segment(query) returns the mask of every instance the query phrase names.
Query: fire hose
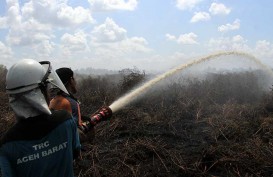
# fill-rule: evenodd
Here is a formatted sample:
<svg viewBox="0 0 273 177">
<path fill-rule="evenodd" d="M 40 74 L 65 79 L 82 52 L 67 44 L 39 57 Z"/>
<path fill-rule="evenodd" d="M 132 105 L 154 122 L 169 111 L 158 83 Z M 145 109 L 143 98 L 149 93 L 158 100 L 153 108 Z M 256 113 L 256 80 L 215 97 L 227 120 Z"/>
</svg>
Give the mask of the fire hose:
<svg viewBox="0 0 273 177">
<path fill-rule="evenodd" d="M 83 133 L 87 133 L 88 132 L 97 124 L 102 121 L 104 121 L 109 120 L 112 116 L 112 112 L 111 108 L 107 106 L 104 106 L 102 107 L 87 119 L 86 121 L 82 122 L 82 123 L 79 127 L 79 128 Z"/>
</svg>

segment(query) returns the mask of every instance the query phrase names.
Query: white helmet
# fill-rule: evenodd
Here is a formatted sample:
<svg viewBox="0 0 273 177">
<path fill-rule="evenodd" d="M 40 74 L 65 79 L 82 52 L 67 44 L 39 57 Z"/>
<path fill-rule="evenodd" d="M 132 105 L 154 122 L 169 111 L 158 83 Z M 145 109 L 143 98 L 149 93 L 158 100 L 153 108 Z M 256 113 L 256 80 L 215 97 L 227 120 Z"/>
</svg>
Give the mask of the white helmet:
<svg viewBox="0 0 273 177">
<path fill-rule="evenodd" d="M 8 71 L 6 78 L 6 90 L 8 94 L 14 94 L 23 93 L 34 89 L 40 86 L 45 84 L 50 83 L 56 87 L 57 87 L 63 91 L 68 94 L 68 92 L 58 76 L 55 72 L 51 67 L 50 62 L 48 61 L 37 62 L 37 61 L 30 59 L 25 59 L 18 62 L 11 67 Z"/>
</svg>

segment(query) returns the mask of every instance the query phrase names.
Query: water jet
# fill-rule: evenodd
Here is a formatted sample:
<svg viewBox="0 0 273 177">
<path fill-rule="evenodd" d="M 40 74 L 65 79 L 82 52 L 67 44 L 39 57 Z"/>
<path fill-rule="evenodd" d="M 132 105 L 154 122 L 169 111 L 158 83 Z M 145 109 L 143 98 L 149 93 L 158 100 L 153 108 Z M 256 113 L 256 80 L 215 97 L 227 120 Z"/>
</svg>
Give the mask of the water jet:
<svg viewBox="0 0 273 177">
<path fill-rule="evenodd" d="M 166 72 L 143 84 L 143 85 L 137 88 L 115 101 L 109 106 L 112 110 L 114 112 L 116 112 L 133 101 L 140 95 L 145 93 L 146 91 L 157 83 L 166 78 L 184 69 L 200 63 L 214 59 L 217 59 L 217 57 L 224 56 L 232 55 L 245 57 L 253 61 L 262 67 L 272 76 L 273 76 L 273 72 L 270 68 L 259 61 L 258 59 L 251 55 L 243 52 L 234 51 L 231 51 L 227 52 L 221 52 L 202 57 L 195 60 L 191 62 L 181 65 Z"/>
</svg>

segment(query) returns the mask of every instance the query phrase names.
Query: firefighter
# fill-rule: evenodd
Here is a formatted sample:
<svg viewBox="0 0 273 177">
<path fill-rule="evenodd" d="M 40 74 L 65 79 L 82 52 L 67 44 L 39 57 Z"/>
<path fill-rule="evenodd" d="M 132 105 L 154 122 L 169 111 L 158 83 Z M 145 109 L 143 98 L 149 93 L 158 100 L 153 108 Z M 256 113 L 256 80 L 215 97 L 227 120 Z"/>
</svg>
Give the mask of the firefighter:
<svg viewBox="0 0 273 177">
<path fill-rule="evenodd" d="M 9 97 L 9 103 L 15 114 L 16 122 L 5 134 L 1 139 L 0 146 L 0 165 L 2 176 L 39 177 L 45 176 L 56 177 L 64 176 L 69 177 L 74 176 L 73 171 L 73 161 L 79 154 L 81 146 L 76 125 L 70 113 L 64 110 L 55 111 L 51 111 L 48 106 L 49 102 L 49 88 L 53 85 L 68 94 L 68 92 L 55 72 L 48 61 L 39 62 L 29 59 L 25 59 L 14 64 L 8 71 L 6 78 L 6 91 Z"/>
<path fill-rule="evenodd" d="M 56 70 L 56 72 L 68 91 L 68 93 L 64 92 L 63 90 L 59 90 L 59 91 L 55 97 L 50 101 L 50 109 L 56 110 L 60 110 L 63 109 L 68 111 L 73 115 L 74 119 L 77 124 L 79 129 L 81 142 L 89 140 L 88 139 L 86 135 L 89 133 L 93 138 L 94 134 L 94 127 L 97 123 L 110 119 L 112 115 L 112 111 L 108 106 L 104 106 L 101 108 L 95 113 L 90 116 L 82 116 L 80 109 L 79 101 L 73 95 L 77 93 L 77 83 L 74 77 L 74 72 L 69 68 L 64 67 Z"/>
</svg>

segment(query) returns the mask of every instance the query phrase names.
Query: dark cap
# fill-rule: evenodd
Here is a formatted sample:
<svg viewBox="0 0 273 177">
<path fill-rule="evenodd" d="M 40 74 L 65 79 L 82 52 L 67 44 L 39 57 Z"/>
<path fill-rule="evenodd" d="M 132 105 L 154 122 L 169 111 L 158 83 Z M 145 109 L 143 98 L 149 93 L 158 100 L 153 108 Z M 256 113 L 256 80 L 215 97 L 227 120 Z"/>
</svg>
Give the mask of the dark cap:
<svg viewBox="0 0 273 177">
<path fill-rule="evenodd" d="M 56 72 L 63 83 L 65 86 L 69 81 L 72 76 L 73 78 L 73 71 L 69 68 L 68 68 L 62 67 L 64 68 L 60 68 L 56 70 Z"/>
</svg>

